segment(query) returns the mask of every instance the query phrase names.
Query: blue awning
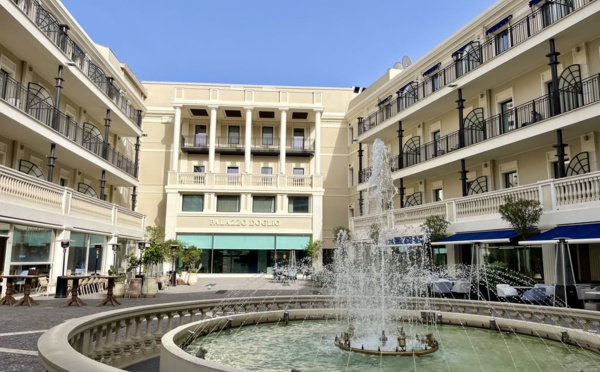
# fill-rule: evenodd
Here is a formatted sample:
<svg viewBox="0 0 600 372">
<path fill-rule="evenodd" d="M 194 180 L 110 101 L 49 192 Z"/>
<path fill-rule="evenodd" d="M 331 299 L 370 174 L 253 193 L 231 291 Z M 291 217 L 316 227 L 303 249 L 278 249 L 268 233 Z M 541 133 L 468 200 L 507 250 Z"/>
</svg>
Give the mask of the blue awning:
<svg viewBox="0 0 600 372">
<path fill-rule="evenodd" d="M 512 15 L 509 15 L 509 16 L 503 19 L 492 26 L 486 31 L 486 35 L 490 34 L 496 31 L 505 25 L 512 19 Z"/>
<path fill-rule="evenodd" d="M 423 244 L 423 236 L 406 236 L 404 237 L 395 237 L 388 243 L 391 245 L 398 245 L 417 246 L 422 246 Z"/>
<path fill-rule="evenodd" d="M 385 104 L 390 101 L 390 100 L 392 97 L 392 95 L 390 95 L 388 96 L 377 103 L 378 106 Z"/>
<path fill-rule="evenodd" d="M 600 223 L 594 223 L 590 224 L 565 225 L 559 226 L 533 237 L 519 243 L 521 245 L 553 244 L 554 244 L 563 238 L 567 243 L 578 244 L 587 244 L 600 243 Z"/>
<path fill-rule="evenodd" d="M 437 70 L 441 65 L 441 63 L 437 63 L 437 64 L 433 66 L 427 70 L 423 73 L 423 76 L 425 76 Z"/>
<path fill-rule="evenodd" d="M 531 7 L 539 3 L 540 2 L 545 0 L 532 0 L 529 2 L 529 6 Z"/>
<path fill-rule="evenodd" d="M 445 245 L 449 244 L 453 245 L 462 244 L 485 243 L 509 243 L 511 239 L 515 238 L 520 235 L 516 231 L 511 229 L 512 230 L 475 231 L 477 232 L 462 232 L 432 243 L 432 245 Z"/>
</svg>

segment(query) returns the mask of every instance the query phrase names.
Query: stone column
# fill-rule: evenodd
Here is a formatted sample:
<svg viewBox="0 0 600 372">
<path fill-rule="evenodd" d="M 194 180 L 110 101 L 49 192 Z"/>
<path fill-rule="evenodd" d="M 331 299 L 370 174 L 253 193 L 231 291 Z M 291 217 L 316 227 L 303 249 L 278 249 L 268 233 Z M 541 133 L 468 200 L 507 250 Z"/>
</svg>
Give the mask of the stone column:
<svg viewBox="0 0 600 372">
<path fill-rule="evenodd" d="M 315 167 L 315 175 L 321 175 L 321 116 L 324 109 L 315 109 Z"/>
<path fill-rule="evenodd" d="M 281 115 L 280 141 L 280 155 L 279 174 L 286 174 L 286 137 L 287 115 L 287 108 L 280 109 Z"/>
<path fill-rule="evenodd" d="M 210 110 L 210 117 L 209 140 L 209 166 L 208 173 L 214 173 L 215 154 L 216 142 L 216 130 L 217 114 L 217 110 L 218 106 L 209 106 Z"/>
<path fill-rule="evenodd" d="M 245 126 L 245 173 L 249 174 L 252 173 L 251 155 L 252 127 L 252 107 L 243 107 L 246 111 Z"/>
<path fill-rule="evenodd" d="M 173 134 L 172 162 L 171 170 L 177 172 L 178 172 L 179 166 L 180 138 L 181 140 L 181 105 L 174 106 L 175 112 Z"/>
</svg>

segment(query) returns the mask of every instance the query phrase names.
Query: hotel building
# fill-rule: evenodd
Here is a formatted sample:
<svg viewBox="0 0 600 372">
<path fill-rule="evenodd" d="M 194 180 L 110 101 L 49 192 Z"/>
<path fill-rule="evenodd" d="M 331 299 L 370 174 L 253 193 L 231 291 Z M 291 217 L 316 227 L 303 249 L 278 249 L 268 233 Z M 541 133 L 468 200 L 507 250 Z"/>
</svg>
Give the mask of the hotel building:
<svg viewBox="0 0 600 372">
<path fill-rule="evenodd" d="M 54 278 L 66 272 L 103 272 L 127 251 L 134 252 L 137 240 L 144 238 L 144 216 L 136 211 L 138 180 L 138 152 L 147 91 L 125 63 L 121 63 L 107 47 L 95 44 L 59 1 L 1 0 L 0 5 L 0 272 L 7 274 L 28 270 L 30 274 L 41 273 Z"/>
</svg>

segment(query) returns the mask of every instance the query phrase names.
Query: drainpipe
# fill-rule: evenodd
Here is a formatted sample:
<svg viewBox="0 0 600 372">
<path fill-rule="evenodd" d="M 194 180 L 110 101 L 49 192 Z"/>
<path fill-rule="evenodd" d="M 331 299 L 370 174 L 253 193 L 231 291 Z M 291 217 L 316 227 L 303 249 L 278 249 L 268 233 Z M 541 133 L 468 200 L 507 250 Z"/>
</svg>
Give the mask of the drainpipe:
<svg viewBox="0 0 600 372">
<path fill-rule="evenodd" d="M 557 67 L 559 63 L 558 60 L 558 56 L 561 54 L 555 50 L 555 43 L 553 38 L 549 40 L 550 49 L 550 53 L 545 56 L 548 57 L 550 62 L 548 64 L 551 70 L 552 86 L 551 98 L 552 116 L 560 114 L 560 108 L 559 85 L 559 80 Z"/>
<path fill-rule="evenodd" d="M 563 178 L 566 176 L 565 163 L 566 156 L 565 149 L 568 145 L 563 143 L 562 129 L 556 130 L 557 140 L 557 144 L 553 146 L 556 150 L 556 156 L 558 160 L 558 178 Z"/>
<path fill-rule="evenodd" d="M 140 138 L 139 135 L 136 139 L 135 148 L 134 168 L 134 175 L 136 179 L 138 178 L 139 168 L 139 158 L 140 142 Z"/>
<path fill-rule="evenodd" d="M 359 148 L 358 152 L 359 162 L 359 168 L 358 179 L 360 185 L 363 181 L 363 153 L 362 144 L 363 143 L 359 142 Z"/>
<path fill-rule="evenodd" d="M 48 158 L 49 159 L 48 172 L 48 180 L 49 182 L 53 182 L 53 178 L 54 164 L 56 159 L 55 154 L 55 150 L 56 144 L 52 142 L 51 147 L 50 154 Z"/>
<path fill-rule="evenodd" d="M 54 106 L 53 115 L 52 128 L 58 131 L 59 127 L 59 114 L 62 85 L 64 80 L 62 76 L 63 76 L 63 66 L 59 64 L 58 69 L 58 76 L 55 78 L 56 82 L 55 89 L 56 87 L 56 96 Z"/>
<path fill-rule="evenodd" d="M 134 211 L 136 210 L 137 198 L 137 187 L 135 186 L 133 187 L 132 198 L 132 211 Z"/>
<path fill-rule="evenodd" d="M 462 188 L 462 195 L 463 197 L 467 196 L 468 191 L 467 186 L 467 173 L 469 172 L 466 168 L 465 160 L 461 158 L 461 166 L 460 177 Z"/>
<path fill-rule="evenodd" d="M 106 171 L 102 169 L 102 173 L 100 183 L 100 194 L 99 196 L 101 200 L 106 200 L 105 188 L 106 184 Z"/>
<path fill-rule="evenodd" d="M 104 145 L 103 143 L 103 158 L 108 161 L 108 152 L 109 136 L 109 132 L 111 124 L 111 113 L 110 109 L 107 109 L 106 113 L 105 122 Z"/>
<path fill-rule="evenodd" d="M 400 204 L 399 202 L 400 208 L 404 208 L 405 186 L 404 188 L 404 185 L 403 178 L 400 178 L 400 187 L 398 188 L 399 194 Z"/>
<path fill-rule="evenodd" d="M 402 121 L 399 121 L 398 124 L 398 131 L 397 129 L 398 135 L 399 152 L 397 164 L 398 162 L 398 169 L 403 169 L 403 132 Z"/>
<path fill-rule="evenodd" d="M 363 203 L 364 205 L 363 192 L 361 191 L 359 191 L 359 197 L 358 201 L 359 205 L 359 210 L 360 216 L 363 216 Z"/>
<path fill-rule="evenodd" d="M 457 103 L 458 114 L 459 124 L 459 148 L 463 148 L 464 146 L 464 112 L 463 114 L 464 104 L 465 100 L 462 97 L 462 89 L 458 88 L 458 98 L 455 102 Z"/>
</svg>

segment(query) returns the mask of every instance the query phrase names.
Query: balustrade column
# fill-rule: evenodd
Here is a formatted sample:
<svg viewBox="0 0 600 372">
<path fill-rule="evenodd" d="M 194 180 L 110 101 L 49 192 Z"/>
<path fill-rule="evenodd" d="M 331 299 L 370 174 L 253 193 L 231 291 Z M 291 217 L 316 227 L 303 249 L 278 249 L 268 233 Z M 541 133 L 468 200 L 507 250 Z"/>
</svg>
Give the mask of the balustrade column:
<svg viewBox="0 0 600 372">
<path fill-rule="evenodd" d="M 122 359 L 122 355 L 123 347 L 121 339 L 121 321 L 117 320 L 115 323 L 114 333 L 113 346 L 113 355 L 112 359 L 113 361 L 112 365 L 117 366 L 121 365 Z"/>
<path fill-rule="evenodd" d="M 171 170 L 177 172 L 178 172 L 179 166 L 180 138 L 181 140 L 181 105 L 174 106 L 175 112 L 174 119 L 173 138 L 172 159 L 172 163 Z"/>
<path fill-rule="evenodd" d="M 210 110 L 210 116 L 209 139 L 209 164 L 208 169 L 209 173 L 214 173 L 215 154 L 216 142 L 216 132 L 217 114 L 217 110 L 218 106 L 209 106 Z"/>
<path fill-rule="evenodd" d="M 280 159 L 279 170 L 280 174 L 286 174 L 286 137 L 287 115 L 287 108 L 280 109 L 281 114 L 280 137 Z"/>
<path fill-rule="evenodd" d="M 252 173 L 251 155 L 252 139 L 252 113 L 253 107 L 245 107 L 246 112 L 245 123 L 245 173 L 249 174 Z"/>
<path fill-rule="evenodd" d="M 321 116 L 324 109 L 315 109 L 315 167 L 315 175 L 321 175 Z"/>
<path fill-rule="evenodd" d="M 124 322 L 126 326 L 125 337 L 123 343 L 123 363 L 129 363 L 132 359 L 133 344 L 134 342 L 132 338 L 132 333 L 133 323 L 132 319 L 126 319 Z"/>
<path fill-rule="evenodd" d="M 111 336 L 115 325 L 111 322 L 106 325 L 105 338 L 103 349 L 102 362 L 108 365 L 113 365 L 113 351 L 114 347 L 112 343 Z"/>
<path fill-rule="evenodd" d="M 144 337 L 144 347 L 142 351 L 142 354 L 146 356 L 151 354 L 153 353 L 153 349 L 152 345 L 154 340 L 154 337 L 152 333 L 152 325 L 153 315 L 147 315 L 145 316 L 146 324 L 146 331 Z"/>
</svg>

